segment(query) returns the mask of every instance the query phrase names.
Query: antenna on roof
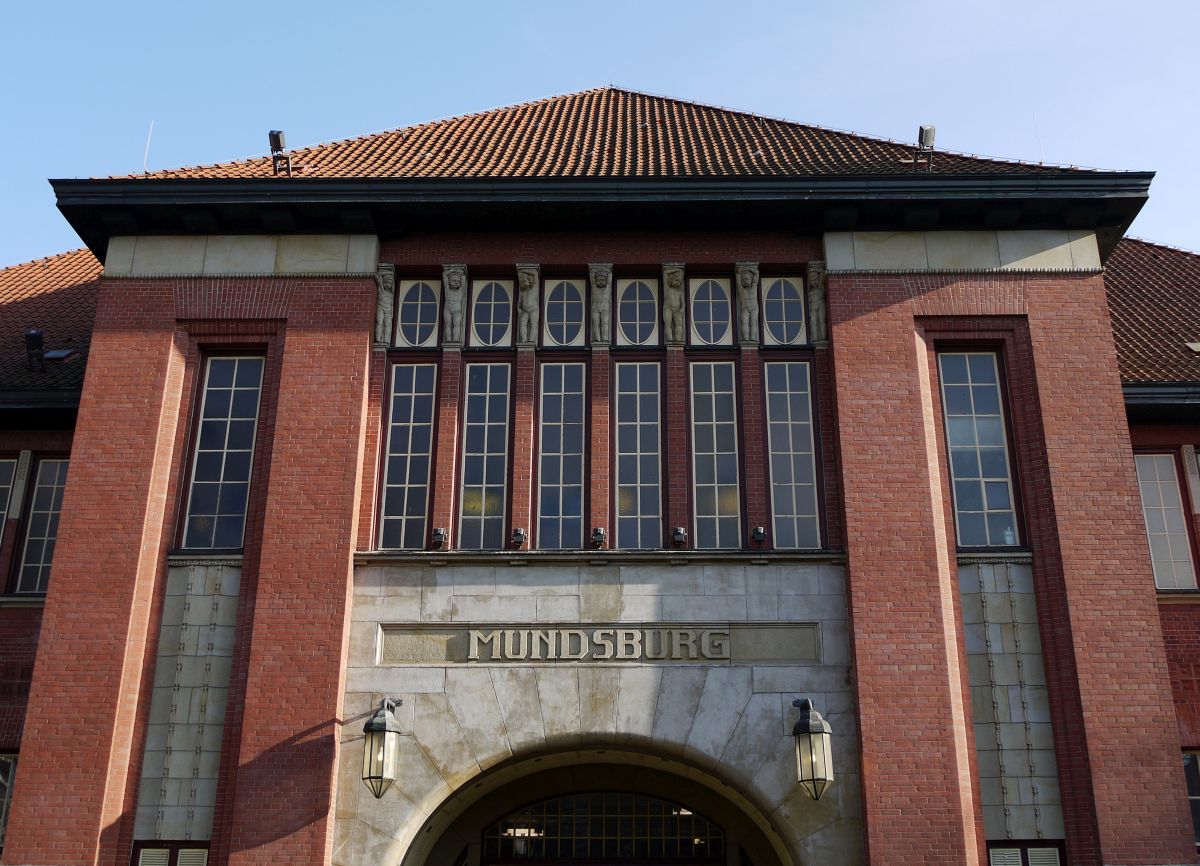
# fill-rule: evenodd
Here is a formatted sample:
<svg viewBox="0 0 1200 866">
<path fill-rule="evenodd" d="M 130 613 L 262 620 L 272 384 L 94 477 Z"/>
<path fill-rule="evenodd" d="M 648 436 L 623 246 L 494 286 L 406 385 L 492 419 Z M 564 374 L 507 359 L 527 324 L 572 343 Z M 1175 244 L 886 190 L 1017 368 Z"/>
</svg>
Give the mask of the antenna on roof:
<svg viewBox="0 0 1200 866">
<path fill-rule="evenodd" d="M 154 125 L 154 120 L 151 120 L 144 152 L 143 169 L 143 174 L 148 173 L 148 157 Z"/>
<path fill-rule="evenodd" d="M 279 177 L 282 167 L 289 178 L 292 174 L 291 156 L 286 154 L 286 139 L 283 130 L 269 130 L 269 137 L 272 159 L 272 166 L 274 175 Z"/>
</svg>

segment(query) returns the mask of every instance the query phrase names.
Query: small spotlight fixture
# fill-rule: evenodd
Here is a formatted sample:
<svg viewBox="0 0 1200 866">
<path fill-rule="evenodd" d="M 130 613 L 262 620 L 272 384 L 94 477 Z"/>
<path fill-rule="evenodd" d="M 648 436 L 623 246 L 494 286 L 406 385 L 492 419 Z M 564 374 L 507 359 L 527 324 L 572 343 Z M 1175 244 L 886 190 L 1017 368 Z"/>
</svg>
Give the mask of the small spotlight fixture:
<svg viewBox="0 0 1200 866">
<path fill-rule="evenodd" d="M 519 549 L 526 543 L 528 536 L 527 529 L 518 527 L 512 530 L 511 541 L 512 548 Z"/>
<path fill-rule="evenodd" d="M 753 528 L 751 535 L 753 542 L 759 545 L 765 544 L 766 539 L 766 530 L 764 525 L 758 525 Z"/>
<path fill-rule="evenodd" d="M 687 544 L 688 534 L 686 527 L 678 526 L 672 530 L 672 540 L 675 546 L 681 548 Z"/>
<path fill-rule="evenodd" d="M 291 155 L 286 154 L 286 138 L 283 130 L 269 130 L 269 137 L 272 159 L 272 166 L 274 175 L 279 177 L 282 168 L 284 174 L 289 177 L 292 175 Z"/>
<path fill-rule="evenodd" d="M 431 535 L 431 543 L 436 548 L 442 548 L 448 541 L 448 530 L 445 528 L 435 528 Z"/>
<path fill-rule="evenodd" d="M 592 529 L 591 539 L 591 543 L 594 548 L 601 549 L 605 546 L 607 539 L 607 530 L 603 527 L 596 527 Z"/>
</svg>

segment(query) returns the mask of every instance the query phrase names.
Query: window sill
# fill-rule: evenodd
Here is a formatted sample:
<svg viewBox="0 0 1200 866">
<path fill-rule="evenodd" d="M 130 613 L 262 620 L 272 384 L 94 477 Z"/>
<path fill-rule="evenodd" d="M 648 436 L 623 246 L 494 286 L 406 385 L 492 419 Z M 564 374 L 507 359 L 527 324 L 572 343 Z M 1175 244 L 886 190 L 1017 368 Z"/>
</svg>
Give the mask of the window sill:
<svg viewBox="0 0 1200 866">
<path fill-rule="evenodd" d="M 838 550 L 800 551 L 704 550 L 622 550 L 570 551 L 543 550 L 477 551 L 456 550 L 442 551 L 412 551 L 386 550 L 382 551 L 360 551 L 355 554 L 354 564 L 367 565 L 419 564 L 485 564 L 518 566 L 557 563 L 608 565 L 643 563 L 686 565 L 713 563 L 734 563 L 764 565 L 794 563 L 841 564 L 846 561 L 845 552 Z"/>
<path fill-rule="evenodd" d="M 169 567 L 192 565 L 225 565 L 241 567 L 243 559 L 243 553 L 242 549 L 230 550 L 198 550 L 176 549 L 168 552 L 167 563 Z"/>
<path fill-rule="evenodd" d="M 1189 589 L 1156 589 L 1158 602 L 1164 604 L 1189 604 L 1200 603 L 1200 589 L 1196 588 Z"/>
<path fill-rule="evenodd" d="M 22 594 L 20 595 L 12 594 L 10 595 L 0 595 L 0 608 L 34 608 L 39 609 L 44 607 L 45 603 L 45 594 Z"/>
<path fill-rule="evenodd" d="M 989 548 L 981 549 L 959 548 L 956 554 L 958 565 L 1007 563 L 1020 564 L 1030 564 L 1033 560 L 1033 555 L 1031 549 L 1023 547 L 1014 547 L 1010 548 Z"/>
</svg>

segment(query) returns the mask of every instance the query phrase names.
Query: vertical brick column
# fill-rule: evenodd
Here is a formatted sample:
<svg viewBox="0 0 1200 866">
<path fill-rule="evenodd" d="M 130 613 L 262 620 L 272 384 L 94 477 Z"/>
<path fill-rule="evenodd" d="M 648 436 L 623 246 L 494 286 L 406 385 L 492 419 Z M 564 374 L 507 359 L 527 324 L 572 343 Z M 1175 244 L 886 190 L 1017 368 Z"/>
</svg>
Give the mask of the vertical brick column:
<svg viewBox="0 0 1200 866">
<path fill-rule="evenodd" d="M 610 519 L 612 512 L 611 473 L 611 424 L 610 420 L 611 380 L 610 352 L 607 346 L 598 346 L 592 348 L 590 394 L 591 418 L 589 492 L 590 523 L 584 527 L 585 542 L 590 543 L 591 530 L 596 527 L 606 527 L 610 546 L 615 540 L 615 528 Z"/>
<path fill-rule="evenodd" d="M 518 347 L 513 380 L 513 420 L 510 493 L 509 510 L 509 525 L 514 528 L 521 527 L 532 533 L 535 529 L 535 518 L 533 510 L 533 458 L 536 433 L 535 426 L 535 409 L 537 374 L 535 351 L 532 347 Z M 534 533 L 530 539 L 534 545 L 537 540 Z"/>
<path fill-rule="evenodd" d="M 7 863 L 83 866 L 101 862 L 102 847 L 116 857 L 114 839 L 125 812 L 140 687 L 147 654 L 148 628 L 158 564 L 169 543 L 164 527 L 184 373 L 184 351 L 177 341 L 171 287 L 164 282 L 102 281 L 86 376 L 73 445 L 75 454 L 87 456 L 71 462 L 27 714 L 36 721 L 25 732 L 3 859 Z M 60 724 L 65 714 L 74 724 Z"/>
<path fill-rule="evenodd" d="M 943 493 L 947 487 L 938 453 L 926 347 L 915 333 L 913 316 L 902 295 L 871 285 L 871 278 L 830 276 L 828 280 L 843 477 L 849 589 L 858 694 L 867 845 L 873 866 L 921 864 L 978 864 L 984 847 L 977 834 L 978 805 L 970 770 L 974 745 L 969 707 L 964 705 L 965 678 L 960 642 L 961 620 L 956 607 L 956 565 Z"/>
<path fill-rule="evenodd" d="M 670 534 L 676 526 L 688 527 L 690 548 L 691 543 L 690 472 L 690 448 L 688 398 L 690 391 L 687 365 L 682 347 L 668 346 L 665 371 L 666 407 L 666 458 L 667 524 L 664 528 L 666 547 L 674 547 Z"/>
<path fill-rule="evenodd" d="M 457 452 L 463 369 L 461 348 L 448 348 L 443 351 L 439 369 L 437 401 L 436 405 L 437 423 L 435 450 L 433 457 L 433 481 L 431 499 L 430 533 L 437 528 L 446 528 L 451 535 L 449 547 L 457 545 L 457 522 L 454 517 L 458 465 Z"/>
<path fill-rule="evenodd" d="M 740 351 L 742 423 L 743 489 L 745 493 L 745 524 L 742 534 L 748 547 L 757 547 L 750 537 L 755 526 L 764 526 L 767 532 L 767 539 L 763 547 L 769 547 L 771 543 L 771 527 L 769 503 L 769 482 L 765 457 L 763 375 L 760 353 L 756 346 L 742 346 Z"/>
<path fill-rule="evenodd" d="M 259 561 L 236 777 L 232 792 L 228 863 L 237 866 L 266 863 L 320 866 L 329 862 L 332 846 L 333 810 L 353 556 L 356 541 L 375 286 L 369 279 L 347 279 L 298 287 L 291 307 L 280 371 L 269 486 L 260 536 Z"/>
<path fill-rule="evenodd" d="M 1067 840 L 1072 864 L 1176 864 L 1197 862 L 1180 765 L 1180 745 L 1147 543 L 1102 278 L 1098 275 L 1042 278 L 1031 284 L 1029 326 L 1048 481 L 1037 491 L 1053 517 L 1053 525 L 1040 527 L 1047 554 L 1041 558 L 1052 586 L 1042 592 L 1062 601 L 1043 613 L 1043 632 L 1053 628 L 1070 658 L 1047 658 L 1047 665 L 1074 666 L 1080 712 L 1070 729 L 1071 750 L 1060 750 L 1059 761 L 1074 777 L 1090 777 L 1098 850 L 1084 837 Z"/>
<path fill-rule="evenodd" d="M 374 549 L 378 539 L 377 525 L 375 519 L 379 494 L 377 486 L 380 478 L 380 451 L 386 447 L 387 440 L 382 418 L 387 417 L 390 400 L 385 394 L 390 394 L 391 385 L 386 350 L 374 349 L 371 354 L 367 412 L 365 420 L 366 430 L 362 470 L 362 495 L 359 505 L 359 525 L 357 545 L 360 550 Z"/>
</svg>

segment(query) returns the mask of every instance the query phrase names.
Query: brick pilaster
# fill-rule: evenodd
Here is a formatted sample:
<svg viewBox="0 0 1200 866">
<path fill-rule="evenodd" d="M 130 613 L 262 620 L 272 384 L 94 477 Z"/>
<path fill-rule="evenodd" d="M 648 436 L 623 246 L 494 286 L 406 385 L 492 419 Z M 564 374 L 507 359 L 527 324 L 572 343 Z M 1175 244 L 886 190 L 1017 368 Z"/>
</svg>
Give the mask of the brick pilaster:
<svg viewBox="0 0 1200 866">
<path fill-rule="evenodd" d="M 534 476 L 533 458 L 536 435 L 535 427 L 538 372 L 534 348 L 521 346 L 517 351 L 516 365 L 513 372 L 512 453 L 509 458 L 512 469 L 509 496 L 509 528 L 525 528 L 529 535 L 528 547 L 537 544 L 534 508 L 533 480 Z"/>
<path fill-rule="evenodd" d="M 747 547 L 759 547 L 752 540 L 751 534 L 756 526 L 765 526 L 768 540 L 761 546 L 768 547 L 772 544 L 769 499 L 769 483 L 765 453 L 765 432 L 764 425 L 765 409 L 763 385 L 763 372 L 759 350 L 756 346 L 743 346 L 740 350 L 742 425 L 743 443 L 742 488 L 745 492 L 745 516 L 742 536 Z"/>
<path fill-rule="evenodd" d="M 461 349 L 448 347 L 443 353 L 439 368 L 437 401 L 436 405 L 437 417 L 436 442 L 433 457 L 433 471 L 429 531 L 439 528 L 447 529 L 450 534 L 449 548 L 457 545 L 457 523 L 454 512 L 456 497 L 457 475 L 459 464 L 457 450 L 459 432 L 463 369 Z"/>
<path fill-rule="evenodd" d="M 604 527 L 608 534 L 608 545 L 615 543 L 615 526 L 612 522 L 611 461 L 611 424 L 610 420 L 611 382 L 610 352 L 607 346 L 592 348 L 590 373 L 591 383 L 590 393 L 591 417 L 589 490 L 588 495 L 590 522 L 584 527 L 585 543 L 590 543 L 591 532 L 594 527 Z"/>
<path fill-rule="evenodd" d="M 665 371 L 666 415 L 666 457 L 667 523 L 664 527 L 666 547 L 674 547 L 671 536 L 674 526 L 687 527 L 689 534 L 688 548 L 694 541 L 691 536 L 690 474 L 691 470 L 688 399 L 690 391 L 687 365 L 682 347 L 672 346 L 667 348 Z"/>
</svg>

